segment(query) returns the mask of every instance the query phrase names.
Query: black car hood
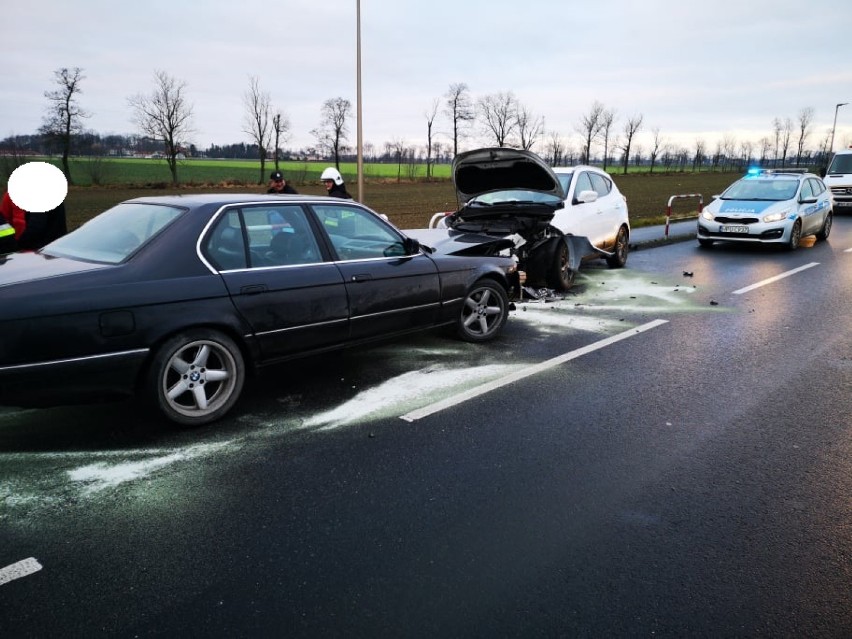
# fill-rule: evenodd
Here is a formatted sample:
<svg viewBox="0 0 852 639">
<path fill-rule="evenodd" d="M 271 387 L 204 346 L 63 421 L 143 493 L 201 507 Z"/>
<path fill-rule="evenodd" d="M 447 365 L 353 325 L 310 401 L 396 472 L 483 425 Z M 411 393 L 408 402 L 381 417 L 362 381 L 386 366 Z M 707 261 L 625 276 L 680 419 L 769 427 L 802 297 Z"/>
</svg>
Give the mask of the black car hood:
<svg viewBox="0 0 852 639">
<path fill-rule="evenodd" d="M 515 189 L 531 190 L 552 195 L 563 201 L 565 196 L 559 179 L 541 157 L 529 151 L 501 147 L 499 148 L 484 148 L 461 153 L 454 158 L 452 165 L 452 172 L 454 184 L 459 201 L 465 203 L 474 197 L 490 192 Z"/>
<path fill-rule="evenodd" d="M 108 268 L 112 265 L 79 261 L 71 259 L 51 256 L 38 252 L 21 252 L 0 256 L 0 291 L 4 286 L 87 271 L 91 271 Z"/>
<path fill-rule="evenodd" d="M 462 232 L 443 228 L 435 229 L 408 229 L 403 232 L 408 236 L 417 240 L 424 246 L 439 254 L 449 255 L 488 256 L 495 255 L 504 249 L 512 248 L 514 244 L 511 240 L 482 234 Z"/>
</svg>

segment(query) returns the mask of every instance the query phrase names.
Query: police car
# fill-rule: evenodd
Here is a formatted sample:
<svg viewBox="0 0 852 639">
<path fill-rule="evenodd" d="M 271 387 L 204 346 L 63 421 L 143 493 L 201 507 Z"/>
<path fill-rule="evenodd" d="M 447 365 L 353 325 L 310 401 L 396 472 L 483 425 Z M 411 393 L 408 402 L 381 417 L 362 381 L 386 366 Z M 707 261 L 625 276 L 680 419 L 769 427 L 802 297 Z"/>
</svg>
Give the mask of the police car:
<svg viewBox="0 0 852 639">
<path fill-rule="evenodd" d="M 700 246 L 707 247 L 718 241 L 778 244 L 792 250 L 797 248 L 802 237 L 814 234 L 818 240 L 827 240 L 832 226 L 833 204 L 831 194 L 822 179 L 815 174 L 787 169 L 779 170 L 751 169 L 746 176 L 734 183 L 706 207 L 699 217 L 697 235 Z"/>
</svg>

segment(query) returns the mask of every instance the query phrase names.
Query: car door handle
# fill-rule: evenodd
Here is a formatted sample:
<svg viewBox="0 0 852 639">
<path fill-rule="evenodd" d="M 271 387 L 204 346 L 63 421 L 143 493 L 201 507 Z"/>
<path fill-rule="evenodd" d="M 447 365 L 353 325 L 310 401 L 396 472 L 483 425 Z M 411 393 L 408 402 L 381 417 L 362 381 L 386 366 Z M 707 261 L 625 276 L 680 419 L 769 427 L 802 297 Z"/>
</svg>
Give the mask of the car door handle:
<svg viewBox="0 0 852 639">
<path fill-rule="evenodd" d="M 240 293 L 243 295 L 252 295 L 261 293 L 266 292 L 267 288 L 266 285 L 259 284 L 257 285 L 250 285 L 244 286 L 240 288 Z"/>
<path fill-rule="evenodd" d="M 364 274 L 356 274 L 352 276 L 351 280 L 354 282 L 361 282 L 368 281 L 372 279 L 372 275 L 368 273 Z"/>
</svg>

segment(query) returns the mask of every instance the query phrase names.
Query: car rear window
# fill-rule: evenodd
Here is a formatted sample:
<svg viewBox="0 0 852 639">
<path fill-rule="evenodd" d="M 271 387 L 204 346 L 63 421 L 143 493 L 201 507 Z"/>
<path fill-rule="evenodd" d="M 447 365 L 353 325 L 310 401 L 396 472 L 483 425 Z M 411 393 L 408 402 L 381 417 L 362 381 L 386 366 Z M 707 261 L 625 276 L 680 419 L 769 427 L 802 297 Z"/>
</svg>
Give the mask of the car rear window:
<svg viewBox="0 0 852 639">
<path fill-rule="evenodd" d="M 114 264 L 122 262 L 143 245 L 174 221 L 185 209 L 171 206 L 146 203 L 121 203 L 89 220 L 77 229 L 47 245 L 42 251 L 46 254 L 80 260 Z"/>
</svg>

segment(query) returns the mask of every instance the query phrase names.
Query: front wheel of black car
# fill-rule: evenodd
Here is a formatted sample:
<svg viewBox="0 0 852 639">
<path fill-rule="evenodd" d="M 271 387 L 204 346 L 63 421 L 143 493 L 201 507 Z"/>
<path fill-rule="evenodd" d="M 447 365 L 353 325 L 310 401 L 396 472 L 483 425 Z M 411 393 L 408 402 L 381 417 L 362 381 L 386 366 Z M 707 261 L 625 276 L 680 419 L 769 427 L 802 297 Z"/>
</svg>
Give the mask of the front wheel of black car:
<svg viewBox="0 0 852 639">
<path fill-rule="evenodd" d="M 471 342 L 484 342 L 495 338 L 501 331 L 508 317 L 509 305 L 507 293 L 499 283 L 489 279 L 482 279 L 475 283 L 465 298 L 457 324 L 457 333 L 461 339 Z"/>
<path fill-rule="evenodd" d="M 245 380 L 245 365 L 241 351 L 232 339 L 217 331 L 200 329 L 179 334 L 167 341 L 156 353 L 149 372 L 148 389 L 155 406 L 169 419 L 178 424 L 189 427 L 198 426 L 217 420 L 230 410 L 239 396 Z"/>
</svg>

